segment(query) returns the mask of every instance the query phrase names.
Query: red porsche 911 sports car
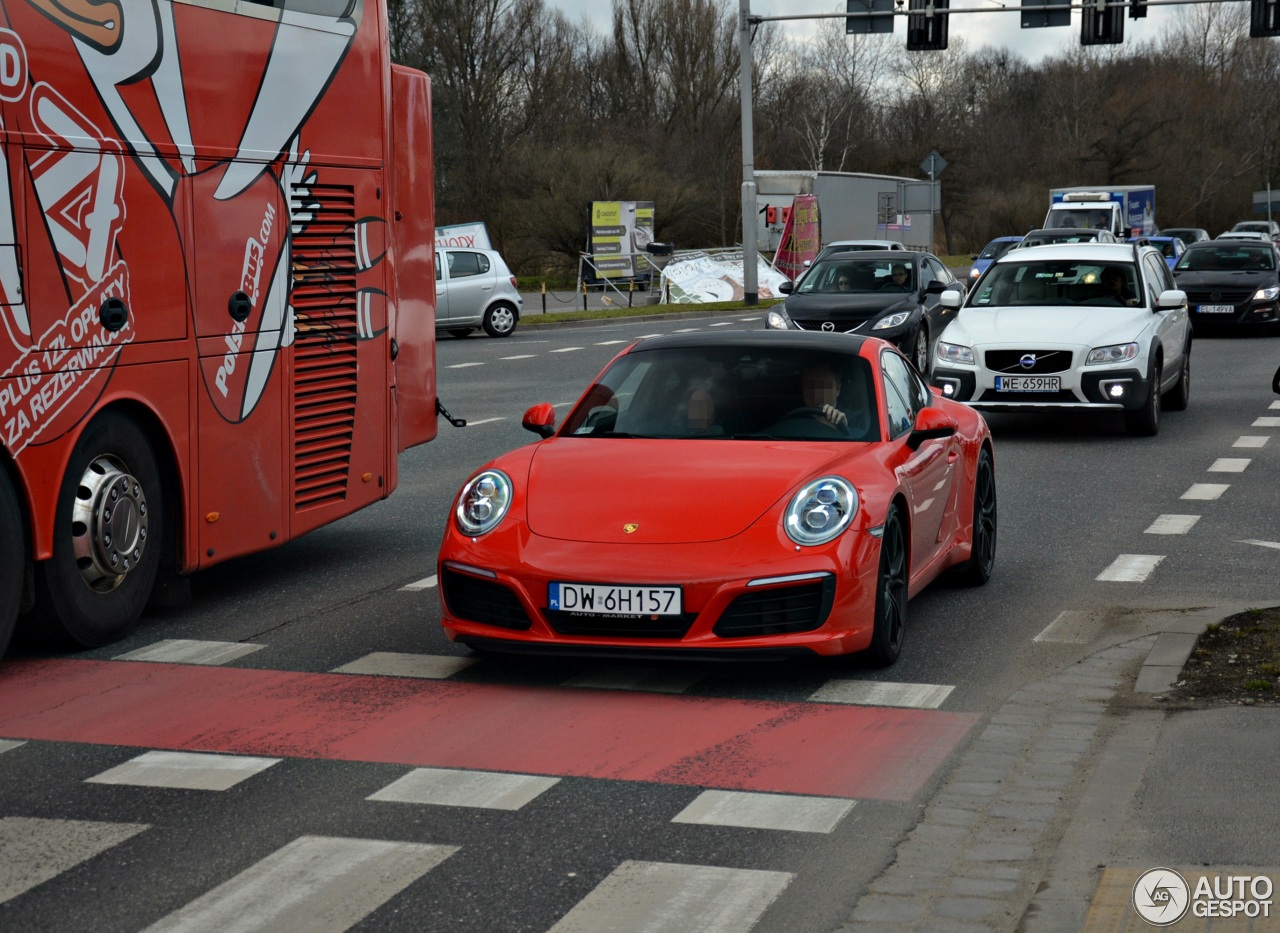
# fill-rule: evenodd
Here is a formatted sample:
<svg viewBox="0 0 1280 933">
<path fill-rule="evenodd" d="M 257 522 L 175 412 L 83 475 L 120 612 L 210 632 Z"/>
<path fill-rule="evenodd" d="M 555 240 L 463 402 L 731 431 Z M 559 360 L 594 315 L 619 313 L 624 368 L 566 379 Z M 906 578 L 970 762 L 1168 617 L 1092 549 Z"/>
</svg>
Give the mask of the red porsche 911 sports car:
<svg viewBox="0 0 1280 933">
<path fill-rule="evenodd" d="M 502 455 L 476 472 L 461 489 L 441 547 L 438 567 L 446 634 L 476 650 L 665 656 L 862 653 L 872 665 L 893 664 L 903 645 L 909 598 L 949 568 L 976 585 L 988 580 L 994 561 L 998 517 L 992 439 L 980 413 L 933 394 L 897 349 L 877 338 L 824 333 L 747 331 L 658 337 L 636 343 L 613 359 L 556 430 L 551 404 L 534 405 L 524 415 L 524 426 L 544 439 Z"/>
</svg>

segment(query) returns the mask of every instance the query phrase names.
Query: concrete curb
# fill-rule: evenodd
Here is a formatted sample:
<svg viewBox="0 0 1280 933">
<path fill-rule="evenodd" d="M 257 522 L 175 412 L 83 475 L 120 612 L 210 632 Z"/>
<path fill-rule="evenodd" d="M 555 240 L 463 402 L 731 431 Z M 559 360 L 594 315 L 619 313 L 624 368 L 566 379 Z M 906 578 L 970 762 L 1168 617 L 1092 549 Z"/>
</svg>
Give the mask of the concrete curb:
<svg viewBox="0 0 1280 933">
<path fill-rule="evenodd" d="M 1182 669 L 1194 649 L 1200 635 L 1210 626 L 1251 608 L 1268 607 L 1280 605 L 1280 599 L 1260 603 L 1236 604 L 1211 608 L 1187 615 L 1184 619 L 1159 634 L 1154 645 L 1144 661 L 1133 689 L 1135 693 L 1158 695 L 1166 692 L 1179 680 Z"/>
</svg>

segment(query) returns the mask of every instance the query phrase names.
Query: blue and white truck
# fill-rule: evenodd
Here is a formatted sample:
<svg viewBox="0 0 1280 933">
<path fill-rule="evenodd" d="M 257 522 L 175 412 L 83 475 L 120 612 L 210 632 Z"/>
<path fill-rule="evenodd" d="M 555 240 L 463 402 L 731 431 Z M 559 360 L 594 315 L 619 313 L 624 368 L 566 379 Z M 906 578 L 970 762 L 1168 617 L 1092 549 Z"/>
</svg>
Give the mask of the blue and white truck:
<svg viewBox="0 0 1280 933">
<path fill-rule="evenodd" d="M 1073 228 L 1108 229 L 1120 240 L 1135 236 L 1154 235 L 1158 229 L 1155 219 L 1155 188 L 1151 185 L 1108 186 L 1055 188 L 1051 190 L 1051 203 L 1043 228 Z"/>
</svg>

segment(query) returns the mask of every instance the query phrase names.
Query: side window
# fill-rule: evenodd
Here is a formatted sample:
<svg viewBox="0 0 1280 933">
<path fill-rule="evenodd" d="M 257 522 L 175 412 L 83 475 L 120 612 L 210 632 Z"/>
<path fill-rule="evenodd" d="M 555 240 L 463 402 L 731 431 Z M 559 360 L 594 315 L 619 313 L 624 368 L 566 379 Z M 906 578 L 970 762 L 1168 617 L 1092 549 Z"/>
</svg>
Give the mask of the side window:
<svg viewBox="0 0 1280 933">
<path fill-rule="evenodd" d="M 435 277 L 437 282 L 441 281 L 442 275 L 441 254 L 437 251 L 434 255 L 435 265 Z"/>
<path fill-rule="evenodd" d="M 935 280 L 944 284 L 948 285 L 954 282 L 954 278 L 949 269 L 936 259 L 931 257 L 925 260 L 927 264 L 933 272 Z"/>
<path fill-rule="evenodd" d="M 1143 268 L 1150 305 L 1154 307 L 1155 302 L 1161 292 L 1166 290 L 1165 277 L 1163 273 L 1167 271 L 1167 264 L 1153 254 L 1147 254 L 1143 259 Z"/>
<path fill-rule="evenodd" d="M 919 285 L 922 289 L 926 287 L 937 279 L 936 270 L 931 263 L 926 260 L 920 262 L 920 267 L 919 271 L 920 279 Z"/>
<path fill-rule="evenodd" d="M 477 275 L 488 271 L 490 263 L 487 257 L 479 253 L 463 251 L 452 251 L 447 254 L 451 279 Z"/>
<path fill-rule="evenodd" d="M 912 375 L 908 364 L 899 354 L 886 350 L 882 355 L 882 367 L 884 378 L 889 434 L 891 438 L 896 438 L 910 431 L 914 425 L 915 419 L 912 403 Z"/>
</svg>

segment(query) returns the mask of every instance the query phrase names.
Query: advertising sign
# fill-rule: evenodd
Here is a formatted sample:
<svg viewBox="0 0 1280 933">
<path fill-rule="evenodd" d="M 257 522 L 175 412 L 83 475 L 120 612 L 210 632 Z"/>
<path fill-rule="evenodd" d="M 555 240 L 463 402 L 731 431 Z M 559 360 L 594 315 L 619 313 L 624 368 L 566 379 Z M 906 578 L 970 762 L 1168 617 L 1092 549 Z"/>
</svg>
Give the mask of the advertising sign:
<svg viewBox="0 0 1280 933">
<path fill-rule="evenodd" d="M 457 247 L 487 249 L 492 249 L 486 226 L 481 222 L 451 225 L 435 228 L 435 247 Z"/>
<path fill-rule="evenodd" d="M 788 279 L 795 280 L 804 269 L 806 262 L 812 262 L 819 250 L 820 230 L 818 196 L 811 194 L 801 194 L 795 196 L 783 230 L 781 241 L 774 259 L 774 268 Z"/>
<path fill-rule="evenodd" d="M 639 272 L 648 271 L 646 246 L 653 241 L 654 217 L 654 201 L 598 201 L 592 203 L 591 248 L 593 263 L 598 275 L 603 278 L 634 278 Z"/>
<path fill-rule="evenodd" d="M 662 276 L 669 301 L 673 303 L 702 303 L 744 300 L 743 252 L 736 250 L 715 255 L 700 251 L 679 255 L 663 269 Z M 777 297 L 785 277 L 757 255 L 758 296 L 763 299 Z"/>
</svg>

